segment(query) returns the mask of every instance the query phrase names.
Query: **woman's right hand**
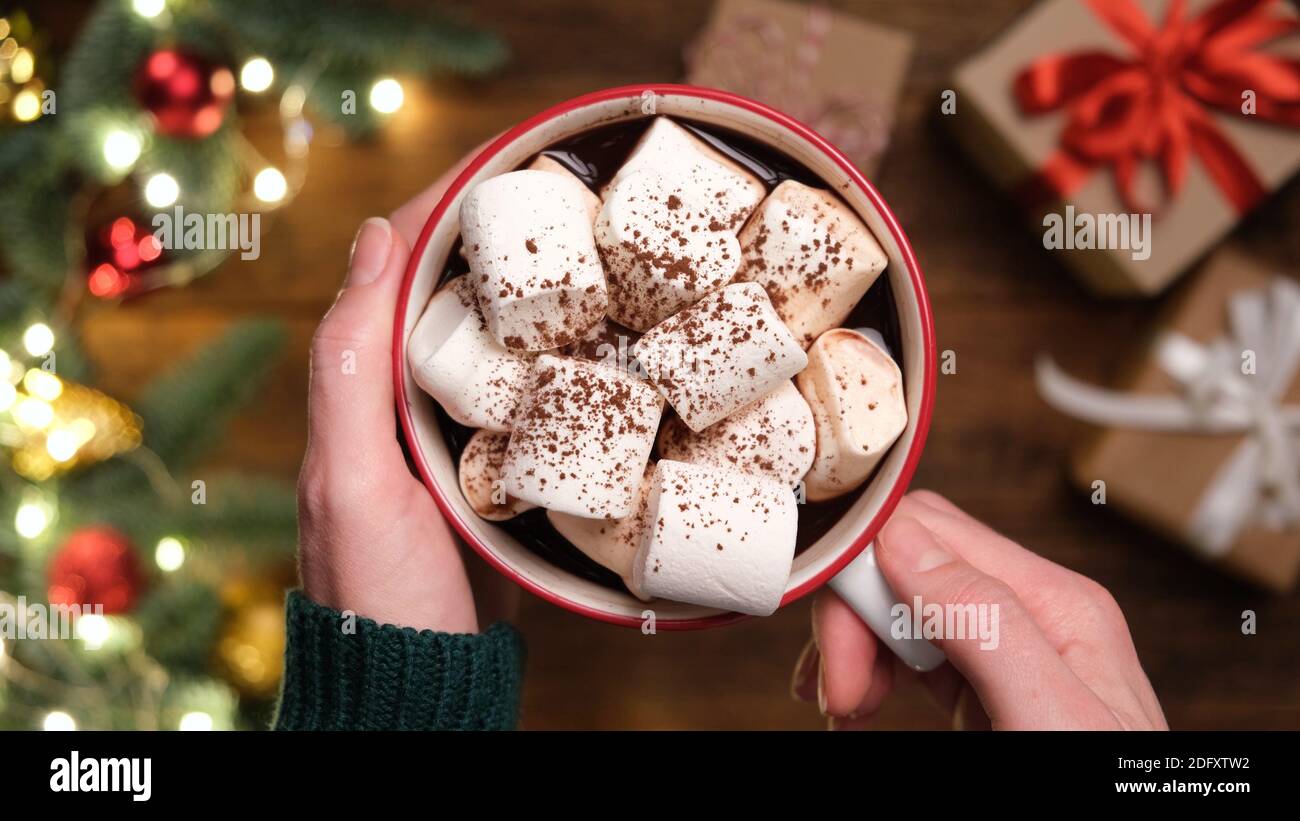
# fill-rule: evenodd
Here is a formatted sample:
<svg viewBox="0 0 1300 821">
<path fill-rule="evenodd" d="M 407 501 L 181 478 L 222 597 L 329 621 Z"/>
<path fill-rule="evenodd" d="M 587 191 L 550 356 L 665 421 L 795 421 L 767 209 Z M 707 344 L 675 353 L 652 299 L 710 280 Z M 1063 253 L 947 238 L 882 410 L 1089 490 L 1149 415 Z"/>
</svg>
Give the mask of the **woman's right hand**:
<svg viewBox="0 0 1300 821">
<path fill-rule="evenodd" d="M 933 639 L 950 662 L 920 677 L 957 728 L 1030 729 L 1168 729 L 1160 705 L 1140 664 L 1122 612 L 1110 594 L 1098 583 L 1045 559 L 991 530 L 939 495 L 925 491 L 908 494 L 876 541 L 877 562 L 901 602 L 984 607 L 997 614 L 996 642 L 974 636 Z M 835 729 L 861 729 L 881 706 L 898 675 L 910 675 L 839 596 L 824 589 L 813 606 L 813 641 L 795 666 L 794 695 L 817 702 Z"/>
</svg>

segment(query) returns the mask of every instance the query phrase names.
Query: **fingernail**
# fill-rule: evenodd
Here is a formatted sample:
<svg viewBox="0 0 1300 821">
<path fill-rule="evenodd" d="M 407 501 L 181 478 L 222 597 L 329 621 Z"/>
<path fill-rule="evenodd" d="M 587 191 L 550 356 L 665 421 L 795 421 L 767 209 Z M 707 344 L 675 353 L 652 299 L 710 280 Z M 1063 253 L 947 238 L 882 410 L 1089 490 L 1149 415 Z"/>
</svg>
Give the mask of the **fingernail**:
<svg viewBox="0 0 1300 821">
<path fill-rule="evenodd" d="M 840 717 L 831 717 L 828 721 L 828 730 L 833 731 L 841 731 L 865 729 L 865 725 L 860 716 L 855 714 L 850 716 Z"/>
<path fill-rule="evenodd" d="M 366 220 L 359 230 L 353 245 L 345 287 L 360 286 L 374 281 L 383 271 L 386 266 L 392 243 L 391 225 L 383 218 L 375 217 Z"/>
<path fill-rule="evenodd" d="M 814 641 L 810 640 L 803 649 L 795 665 L 790 686 L 792 698 L 802 702 L 811 702 L 816 697 L 814 689 L 815 685 L 815 675 L 820 662 L 819 652 Z"/>
<path fill-rule="evenodd" d="M 817 677 L 817 696 L 818 708 L 821 715 L 827 716 L 827 700 L 825 690 L 825 680 L 824 661 L 819 659 Z"/>
<path fill-rule="evenodd" d="M 963 686 L 959 692 L 953 710 L 953 729 L 959 731 L 984 731 L 991 730 L 992 726 L 987 715 L 973 690 L 968 686 Z"/>
<path fill-rule="evenodd" d="M 881 541 L 886 552 L 912 572 L 923 573 L 953 561 L 953 556 L 946 550 L 929 530 L 916 519 L 909 517 L 903 517 L 890 523 L 881 535 Z"/>
</svg>

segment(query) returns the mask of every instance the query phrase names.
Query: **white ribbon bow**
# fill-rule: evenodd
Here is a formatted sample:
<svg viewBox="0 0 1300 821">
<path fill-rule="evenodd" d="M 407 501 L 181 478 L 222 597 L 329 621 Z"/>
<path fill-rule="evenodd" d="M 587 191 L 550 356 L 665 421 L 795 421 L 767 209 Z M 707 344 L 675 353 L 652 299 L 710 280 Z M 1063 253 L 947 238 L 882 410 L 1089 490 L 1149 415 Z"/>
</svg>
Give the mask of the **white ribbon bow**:
<svg viewBox="0 0 1300 821">
<path fill-rule="evenodd" d="M 1045 355 L 1036 362 L 1037 387 L 1044 399 L 1057 410 L 1096 425 L 1149 431 L 1245 436 L 1241 444 L 1211 481 L 1192 515 L 1186 535 L 1190 543 L 1214 557 L 1225 555 L 1247 524 L 1280 531 L 1300 523 L 1300 405 L 1282 405 L 1283 396 L 1300 371 L 1300 284 L 1278 277 L 1266 288 L 1234 293 L 1227 302 L 1229 333 L 1205 345 L 1177 332 L 1166 332 L 1156 342 L 1155 355 L 1159 366 L 1179 385 L 1180 395 L 1160 396 L 1135 395 L 1102 389 L 1072 378 Z"/>
</svg>

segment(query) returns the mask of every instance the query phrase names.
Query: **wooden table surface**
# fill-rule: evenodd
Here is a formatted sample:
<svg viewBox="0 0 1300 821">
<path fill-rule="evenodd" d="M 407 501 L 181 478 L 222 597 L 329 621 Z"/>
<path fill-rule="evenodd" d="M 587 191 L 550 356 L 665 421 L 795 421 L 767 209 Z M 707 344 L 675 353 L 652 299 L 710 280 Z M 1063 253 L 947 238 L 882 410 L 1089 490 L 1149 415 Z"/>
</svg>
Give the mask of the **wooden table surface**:
<svg viewBox="0 0 1300 821">
<path fill-rule="evenodd" d="M 1030 363 L 1037 352 L 1051 350 L 1079 375 L 1103 380 L 1116 368 L 1153 316 L 1156 305 L 1092 299 L 1041 248 L 1007 205 L 955 148 L 936 122 L 940 94 L 953 67 L 1012 21 L 1032 0 L 878 0 L 834 5 L 914 33 L 917 43 L 891 148 L 874 179 L 916 246 L 934 303 L 940 348 L 957 352 L 958 372 L 941 378 L 930 441 L 913 486 L 935 489 L 1010 536 L 1108 586 L 1124 608 L 1144 664 L 1174 728 L 1300 728 L 1300 599 L 1263 594 L 1203 567 L 1172 546 L 1072 491 L 1064 480 L 1063 454 L 1082 429 L 1047 409 L 1033 392 Z M 306 349 L 313 326 L 334 296 L 357 224 L 402 203 L 484 138 L 548 105 L 583 92 L 630 82 L 680 79 L 682 49 L 708 17 L 707 2 L 524 2 L 474 2 L 473 17 L 498 29 L 512 45 L 515 59 L 499 76 L 481 81 L 407 81 L 408 103 L 389 128 L 370 144 L 316 143 L 308 185 L 265 239 L 260 260 L 229 262 L 214 275 L 184 290 L 154 295 L 117 308 L 97 307 L 86 320 L 85 337 L 106 389 L 129 397 L 140 382 L 240 317 L 273 313 L 290 327 L 292 344 L 261 399 L 235 421 L 220 464 L 293 476 L 304 445 Z M 793 702 L 787 693 L 791 665 L 809 634 L 807 600 L 766 619 L 714 631 L 653 636 L 592 622 L 526 596 L 519 622 L 530 646 L 523 721 L 530 728 L 819 728 L 816 709 Z M 1292 184 L 1241 227 L 1237 235 L 1278 262 L 1300 258 L 1295 229 L 1300 212 L 1300 187 Z M 881 728 L 943 728 L 944 722 L 915 691 L 891 701 L 877 722 Z M 1241 635 L 1241 612 L 1258 613 L 1258 635 Z M 253 138 L 269 144 L 271 128 L 253 123 Z"/>
</svg>

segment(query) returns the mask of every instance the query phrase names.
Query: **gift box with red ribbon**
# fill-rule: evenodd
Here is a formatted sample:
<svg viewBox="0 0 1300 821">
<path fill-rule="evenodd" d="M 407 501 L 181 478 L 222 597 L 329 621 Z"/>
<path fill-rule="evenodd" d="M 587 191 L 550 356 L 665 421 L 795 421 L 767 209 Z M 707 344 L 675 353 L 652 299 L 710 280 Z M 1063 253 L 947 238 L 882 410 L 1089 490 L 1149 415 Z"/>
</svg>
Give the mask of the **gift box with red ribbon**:
<svg viewBox="0 0 1300 821">
<path fill-rule="evenodd" d="M 1059 254 L 1098 293 L 1137 295 L 1158 293 L 1193 264 L 1300 167 L 1300 14 L 1283 0 L 1049 0 L 1035 7 L 985 50 L 961 66 L 955 75 L 955 110 L 947 109 L 954 132 L 979 164 L 1027 210 L 1046 247 Z"/>
</svg>

